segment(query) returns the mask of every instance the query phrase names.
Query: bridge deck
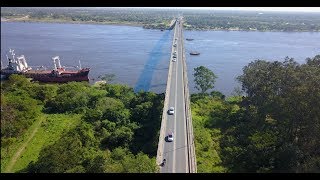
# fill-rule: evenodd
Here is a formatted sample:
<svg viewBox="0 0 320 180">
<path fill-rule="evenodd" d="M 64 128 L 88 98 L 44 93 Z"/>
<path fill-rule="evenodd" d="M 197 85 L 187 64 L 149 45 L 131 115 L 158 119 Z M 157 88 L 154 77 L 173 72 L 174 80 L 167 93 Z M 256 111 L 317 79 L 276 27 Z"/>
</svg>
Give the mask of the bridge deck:
<svg viewBox="0 0 320 180">
<path fill-rule="evenodd" d="M 175 23 L 174 36 L 170 61 L 169 68 L 167 86 L 165 101 L 164 105 L 162 121 L 159 140 L 157 159 L 158 164 L 161 164 L 162 160 L 166 158 L 166 164 L 160 168 L 160 172 L 165 173 L 181 173 L 196 172 L 196 163 L 195 159 L 193 138 L 192 123 L 189 98 L 189 91 L 188 87 L 184 47 L 183 45 L 184 39 L 183 40 L 182 18 Z M 174 135 L 174 139 L 172 142 L 168 142 L 166 137 L 172 131 Z M 175 111 L 173 115 L 169 115 L 167 112 L 170 107 L 174 107 Z M 176 56 L 176 61 L 172 61 L 174 56 Z"/>
</svg>

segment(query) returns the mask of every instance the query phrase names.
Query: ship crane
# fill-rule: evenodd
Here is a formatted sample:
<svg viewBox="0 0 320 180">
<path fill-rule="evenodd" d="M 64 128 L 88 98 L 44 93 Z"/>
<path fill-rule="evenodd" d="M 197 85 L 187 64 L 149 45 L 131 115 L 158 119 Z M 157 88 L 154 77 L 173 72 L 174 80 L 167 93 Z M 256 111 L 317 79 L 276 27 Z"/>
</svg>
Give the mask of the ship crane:
<svg viewBox="0 0 320 180">
<path fill-rule="evenodd" d="M 18 56 L 17 59 L 19 65 L 21 70 L 23 71 L 27 71 L 31 69 L 28 67 L 28 66 L 24 55 L 20 55 L 22 56 Z"/>
<path fill-rule="evenodd" d="M 27 64 L 25 59 L 24 55 L 18 56 L 16 60 L 14 50 L 10 49 L 9 52 L 11 53 L 12 57 L 12 59 L 8 58 L 8 56 L 6 55 L 10 65 L 14 70 L 19 71 L 26 71 L 30 69 Z"/>
<path fill-rule="evenodd" d="M 57 71 L 56 60 L 57 59 L 52 58 L 54 66 L 54 70 Z"/>
<path fill-rule="evenodd" d="M 12 56 L 13 63 L 16 63 L 15 59 L 14 55 L 15 57 L 14 49 L 13 51 L 10 47 L 9 53 L 10 52 Z"/>
<path fill-rule="evenodd" d="M 56 56 L 52 58 L 54 63 L 55 70 L 57 70 L 57 67 L 56 62 L 57 60 L 59 70 L 61 67 L 60 60 L 59 56 Z"/>
</svg>

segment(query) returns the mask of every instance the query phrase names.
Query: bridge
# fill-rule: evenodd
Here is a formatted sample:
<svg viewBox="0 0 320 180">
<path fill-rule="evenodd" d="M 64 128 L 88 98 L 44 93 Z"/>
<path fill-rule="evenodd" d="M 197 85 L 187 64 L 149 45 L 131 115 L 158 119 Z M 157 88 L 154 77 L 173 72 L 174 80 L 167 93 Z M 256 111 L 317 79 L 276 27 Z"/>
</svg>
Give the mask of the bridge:
<svg viewBox="0 0 320 180">
<path fill-rule="evenodd" d="M 170 24 L 168 30 L 171 30 L 175 27 L 176 19 L 173 19 Z"/>
<path fill-rule="evenodd" d="M 196 173 L 197 171 L 196 159 L 194 141 L 193 130 L 190 106 L 190 97 L 188 84 L 186 60 L 184 47 L 183 26 L 183 18 L 179 16 L 174 22 L 174 34 L 170 59 L 166 91 L 160 131 L 157 155 L 157 163 L 160 168 L 160 173 Z M 169 115 L 168 111 L 170 107 L 174 107 L 174 113 Z M 169 141 L 168 136 L 169 133 L 173 133 L 173 141 Z M 163 159 L 166 159 L 166 162 L 163 166 Z"/>
</svg>

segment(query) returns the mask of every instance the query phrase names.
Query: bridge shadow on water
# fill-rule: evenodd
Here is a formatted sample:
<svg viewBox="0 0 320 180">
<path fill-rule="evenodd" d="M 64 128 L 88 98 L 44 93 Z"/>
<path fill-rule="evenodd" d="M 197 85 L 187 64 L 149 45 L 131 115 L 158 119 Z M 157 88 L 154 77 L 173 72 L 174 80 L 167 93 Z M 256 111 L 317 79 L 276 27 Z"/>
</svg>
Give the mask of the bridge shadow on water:
<svg viewBox="0 0 320 180">
<path fill-rule="evenodd" d="M 170 34 L 171 30 L 166 30 L 166 31 L 163 35 L 158 41 L 151 51 L 148 59 L 139 77 L 134 89 L 135 92 L 138 92 L 142 90 L 144 91 L 148 91 L 150 89 L 152 78 L 157 66 L 164 55 L 167 55 L 167 53 L 163 53 L 162 50 L 163 46 L 170 40 Z"/>
</svg>

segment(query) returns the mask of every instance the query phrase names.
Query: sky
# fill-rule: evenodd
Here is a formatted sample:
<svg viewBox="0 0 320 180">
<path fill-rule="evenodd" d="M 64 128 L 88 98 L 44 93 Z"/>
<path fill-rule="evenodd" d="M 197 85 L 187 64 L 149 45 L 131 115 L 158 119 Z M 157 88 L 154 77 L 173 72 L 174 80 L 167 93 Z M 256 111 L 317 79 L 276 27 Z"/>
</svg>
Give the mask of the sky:
<svg viewBox="0 0 320 180">
<path fill-rule="evenodd" d="M 137 8 L 156 9 L 176 9 L 181 10 L 188 9 L 207 10 L 244 10 L 249 11 L 247 10 L 256 11 L 274 11 L 293 12 L 319 12 L 320 14 L 320 7 L 134 7 Z"/>
</svg>

